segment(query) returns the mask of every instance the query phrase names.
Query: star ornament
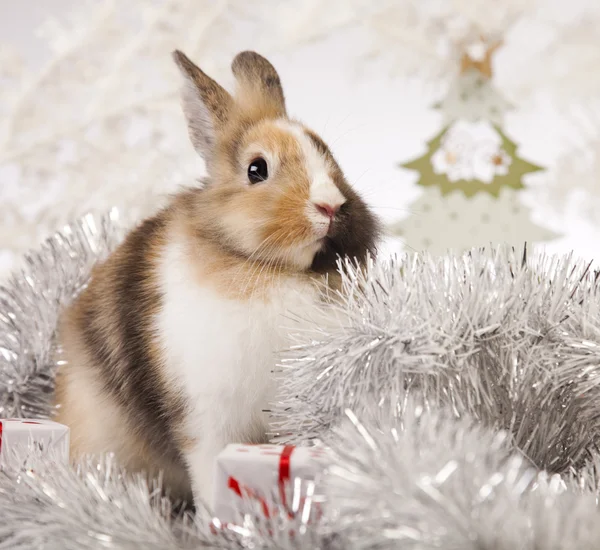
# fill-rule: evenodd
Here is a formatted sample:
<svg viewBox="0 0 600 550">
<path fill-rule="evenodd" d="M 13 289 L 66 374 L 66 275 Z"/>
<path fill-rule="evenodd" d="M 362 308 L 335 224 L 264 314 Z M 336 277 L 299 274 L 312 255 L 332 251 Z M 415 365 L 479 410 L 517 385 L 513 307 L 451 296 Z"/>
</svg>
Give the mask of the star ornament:
<svg viewBox="0 0 600 550">
<path fill-rule="evenodd" d="M 492 59 L 494 54 L 502 45 L 502 41 L 496 41 L 488 44 L 482 36 L 479 40 L 468 45 L 460 58 L 460 74 L 464 74 L 471 70 L 477 71 L 485 78 L 490 79 L 493 74 Z"/>
</svg>

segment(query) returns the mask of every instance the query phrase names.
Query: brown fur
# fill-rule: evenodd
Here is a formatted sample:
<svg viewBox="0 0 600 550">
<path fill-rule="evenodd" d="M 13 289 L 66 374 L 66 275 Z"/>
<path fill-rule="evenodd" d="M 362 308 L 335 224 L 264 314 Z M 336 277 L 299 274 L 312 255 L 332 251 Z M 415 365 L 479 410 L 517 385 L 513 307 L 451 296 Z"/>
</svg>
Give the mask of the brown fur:
<svg viewBox="0 0 600 550">
<path fill-rule="evenodd" d="M 59 370 L 56 386 L 56 395 L 59 405 L 57 421 L 67 423 L 71 429 L 71 452 L 74 459 L 86 454 L 95 454 L 114 451 L 122 463 L 132 470 L 142 470 L 153 476 L 164 469 L 167 484 L 180 496 L 184 496 L 189 482 L 181 461 L 175 426 L 182 421 L 185 407 L 179 394 L 164 376 L 162 355 L 154 343 L 150 322 L 161 304 L 154 273 L 154 263 L 164 241 L 164 233 L 160 230 L 166 222 L 166 212 L 137 227 L 107 261 L 94 269 L 90 285 L 63 315 L 59 328 L 59 337 L 67 364 Z"/>
<path fill-rule="evenodd" d="M 178 65 L 188 76 L 193 81 L 201 95 L 211 114 L 222 124 L 226 123 L 228 111 L 231 109 L 231 99 L 228 93 L 219 85 L 194 64 L 181 51 L 177 51 L 172 55 Z"/>
<path fill-rule="evenodd" d="M 362 200 L 348 184 L 330 151 L 318 136 L 306 128 L 302 129 L 323 157 L 330 177 L 346 199 L 335 218 L 329 235 L 323 240 L 316 239 L 313 225 L 306 215 L 310 194 L 311 181 L 299 142 L 280 122 L 286 119 L 284 97 L 278 75 L 270 63 L 251 51 L 238 55 L 231 66 L 239 84 L 235 99 L 178 51 L 174 57 L 192 88 L 188 86 L 184 109 L 188 118 L 191 139 L 198 150 L 206 153 L 210 176 L 204 188 L 180 192 L 165 209 L 133 230 L 109 259 L 94 270 L 89 286 L 63 315 L 58 332 L 65 359 L 57 378 L 58 420 L 72 427 L 72 456 L 113 451 L 129 469 L 147 471 L 151 476 L 164 469 L 167 484 L 179 497 L 189 497 L 189 483 L 182 455 L 196 446 L 199 441 L 182 433 L 188 409 L 184 389 L 168 376 L 167 358 L 158 343 L 153 322 L 164 300 L 157 273 L 167 242 L 182 242 L 197 284 L 233 300 L 269 300 L 270 289 L 288 278 L 322 281 L 325 274 L 331 287 L 340 287 L 335 263 L 339 255 L 348 255 L 362 261 L 374 250 L 379 225 Z M 262 155 L 269 157 L 270 177 L 264 184 L 248 185 L 247 164 Z M 245 434 L 261 442 L 265 434 Z"/>
<path fill-rule="evenodd" d="M 281 279 L 288 277 L 298 278 L 298 271 L 282 263 L 265 261 L 261 256 L 251 257 L 230 249 L 214 230 L 213 221 L 202 213 L 211 210 L 213 198 L 204 190 L 192 189 L 178 195 L 172 203 L 172 235 L 182 237 L 187 244 L 187 253 L 195 272 L 199 285 L 212 287 L 219 295 L 232 299 L 239 300 L 259 299 L 266 300 L 272 287 L 280 283 Z M 260 205 L 256 204 L 254 212 L 260 212 Z M 312 277 L 310 273 L 302 275 L 308 280 Z"/>
<path fill-rule="evenodd" d="M 274 67 L 266 59 L 255 53 L 247 51 L 239 54 L 232 63 L 232 71 L 239 83 L 238 93 L 236 97 L 238 105 L 254 119 L 286 117 L 285 101 L 280 79 Z"/>
</svg>

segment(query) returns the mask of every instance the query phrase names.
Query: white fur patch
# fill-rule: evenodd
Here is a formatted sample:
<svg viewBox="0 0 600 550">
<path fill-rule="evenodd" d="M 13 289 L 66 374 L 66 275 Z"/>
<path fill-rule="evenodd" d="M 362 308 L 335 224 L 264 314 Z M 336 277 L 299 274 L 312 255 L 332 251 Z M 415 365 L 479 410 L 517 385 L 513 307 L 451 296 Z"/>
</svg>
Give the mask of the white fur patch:
<svg viewBox="0 0 600 550">
<path fill-rule="evenodd" d="M 310 199 L 312 203 L 328 205 L 336 209 L 346 202 L 346 199 L 330 177 L 329 172 L 328 161 L 318 150 L 300 125 L 282 119 L 277 121 L 277 125 L 282 129 L 292 134 L 297 140 L 300 146 L 305 160 L 306 170 L 310 179 Z"/>
<path fill-rule="evenodd" d="M 163 252 L 160 265 L 161 285 L 165 298 L 164 306 L 156 319 L 157 336 L 166 357 L 166 376 L 184 391 L 190 409 L 183 427 L 187 436 L 200 442 L 186 457 L 191 474 L 195 496 L 210 499 L 212 489 L 213 463 L 217 454 L 227 443 L 248 441 L 258 437 L 265 428 L 266 416 L 264 412 L 273 396 L 274 383 L 271 372 L 275 366 L 278 352 L 290 344 L 286 333 L 300 319 L 308 319 L 316 298 L 316 289 L 309 283 L 299 279 L 283 279 L 275 285 L 267 300 L 257 298 L 242 302 L 223 297 L 207 285 L 203 287 L 191 269 L 184 242 L 172 239 Z"/>
</svg>

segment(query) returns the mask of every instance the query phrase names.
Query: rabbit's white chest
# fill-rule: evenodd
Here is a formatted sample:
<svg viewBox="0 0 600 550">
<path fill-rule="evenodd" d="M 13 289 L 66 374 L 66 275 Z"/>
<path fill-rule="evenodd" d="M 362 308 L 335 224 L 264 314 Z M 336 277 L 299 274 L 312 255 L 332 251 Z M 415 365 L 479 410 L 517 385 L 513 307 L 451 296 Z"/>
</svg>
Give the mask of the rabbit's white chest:
<svg viewBox="0 0 600 550">
<path fill-rule="evenodd" d="M 274 286 L 267 299 L 240 301 L 221 296 L 213 288 L 202 286 L 197 279 L 193 279 L 189 268 L 175 247 L 167 251 L 162 271 L 164 303 L 158 318 L 158 329 L 167 369 L 167 375 L 177 387 L 184 389 L 187 404 L 191 405 L 187 421 L 189 437 L 206 437 L 208 432 L 223 444 L 229 441 L 247 441 L 259 436 L 265 425 L 265 410 L 273 396 L 274 384 L 272 372 L 280 351 L 290 344 L 288 334 L 308 318 L 317 296 L 314 286 L 304 282 L 292 280 Z"/>
</svg>

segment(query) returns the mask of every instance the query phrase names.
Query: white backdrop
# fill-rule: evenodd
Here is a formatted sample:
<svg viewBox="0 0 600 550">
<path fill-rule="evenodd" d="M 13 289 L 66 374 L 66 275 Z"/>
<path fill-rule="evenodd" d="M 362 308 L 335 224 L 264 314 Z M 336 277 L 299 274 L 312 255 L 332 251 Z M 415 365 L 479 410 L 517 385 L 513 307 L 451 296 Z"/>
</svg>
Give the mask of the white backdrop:
<svg viewBox="0 0 600 550">
<path fill-rule="evenodd" d="M 290 113 L 314 128 L 329 143 L 349 178 L 386 221 L 419 214 L 410 205 L 422 192 L 415 173 L 398 168 L 398 164 L 424 153 L 426 141 L 441 129 L 441 115 L 431 107 L 435 95 L 418 80 L 392 74 L 384 54 L 372 61 L 365 61 L 372 39 L 360 25 L 335 30 L 336 20 L 310 22 L 314 14 L 301 8 L 314 7 L 314 2 L 296 2 L 287 19 L 298 19 L 300 33 L 307 28 L 333 28 L 316 42 L 284 43 L 292 36 L 293 25 L 283 32 L 280 47 L 268 28 L 242 23 L 229 30 L 214 29 L 215 33 L 232 37 L 223 42 L 227 47 L 216 44 L 217 54 L 207 50 L 201 57 L 220 78 L 227 78 L 227 58 L 235 49 L 254 48 L 268 55 L 281 74 Z M 55 96 L 39 93 L 29 82 L 30 96 L 24 104 L 24 112 L 32 109 L 48 95 L 49 106 L 23 125 L 17 116 L 12 135 L 6 132 L 4 159 L 0 148 L 0 277 L 16 266 L 22 252 L 75 216 L 92 209 L 101 211 L 116 203 L 138 216 L 137 206 L 151 195 L 192 179 L 202 168 L 187 142 L 183 122 L 169 98 L 155 124 L 173 140 L 165 146 L 171 165 L 153 164 L 140 176 L 130 177 L 131 166 L 162 154 L 154 140 L 144 141 L 144 116 L 151 112 L 145 105 L 137 123 L 127 112 L 129 132 L 137 157 L 120 158 L 121 152 L 100 156 L 100 147 L 80 163 L 71 159 L 73 135 L 61 136 L 60 147 L 49 150 L 28 146 L 36 139 L 37 129 L 55 129 L 63 123 L 51 103 L 64 99 L 65 118 L 86 116 L 64 90 Z M 521 199 L 532 209 L 532 221 L 563 236 L 543 246 L 550 252 L 571 252 L 591 259 L 600 254 L 600 204 L 597 218 L 582 215 L 581 203 L 571 197 L 563 206 L 548 200 L 545 190 L 553 168 L 569 145 L 573 127 L 561 116 L 569 109 L 552 102 L 543 90 L 522 101 L 519 109 L 509 114 L 504 128 L 520 146 L 520 156 L 550 169 L 549 173 L 533 177 Z M 36 36 L 36 28 L 51 14 L 63 17 L 75 0 L 31 0 L 24 2 L 0 1 L 0 42 L 22 53 L 26 69 L 36 75 L 54 56 L 48 46 L 47 38 Z M 544 40 L 544 29 L 533 24 L 518 27 L 496 61 L 497 83 L 506 85 L 506 90 L 516 89 L 517 76 L 535 68 L 535 45 Z M 105 67 L 105 80 L 90 77 L 88 90 L 74 90 L 72 95 L 93 95 L 98 88 L 104 91 L 98 110 L 119 99 L 119 83 Z M 170 46 L 185 48 L 194 39 L 185 33 L 154 41 L 157 49 L 147 56 L 147 70 L 152 72 L 154 62 L 167 66 Z M 115 56 L 123 72 L 133 51 L 144 41 L 154 44 L 153 35 L 138 33 L 125 40 Z M 577 7 L 577 2 L 554 2 L 558 14 L 562 8 L 570 16 Z M 223 9 L 226 17 L 228 2 L 197 2 L 207 9 Z M 26 141 L 16 162 L 12 146 L 17 138 Z M 386 251 L 403 250 L 402 240 L 390 239 Z M 63 160 L 43 168 L 51 154 Z M 88 78 L 82 69 L 74 81 L 79 85 Z M 106 49 L 110 49 L 110 40 L 121 40 L 106 34 Z M 164 174 L 177 172 L 179 176 L 168 181 Z M 116 123 L 107 129 L 123 132 L 123 128 Z M 331 13 L 342 2 L 331 2 Z M 35 172 L 23 175 L 35 164 Z M 155 203 L 143 205 L 151 211 Z"/>
</svg>

